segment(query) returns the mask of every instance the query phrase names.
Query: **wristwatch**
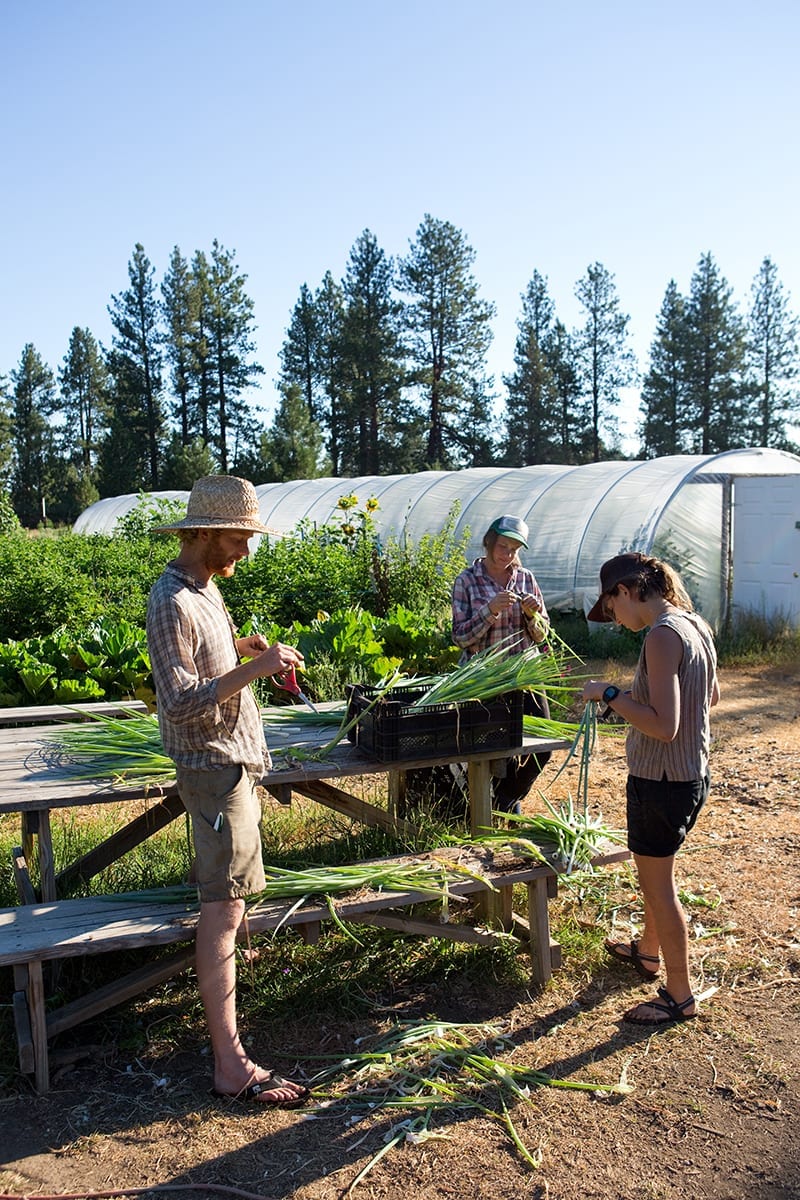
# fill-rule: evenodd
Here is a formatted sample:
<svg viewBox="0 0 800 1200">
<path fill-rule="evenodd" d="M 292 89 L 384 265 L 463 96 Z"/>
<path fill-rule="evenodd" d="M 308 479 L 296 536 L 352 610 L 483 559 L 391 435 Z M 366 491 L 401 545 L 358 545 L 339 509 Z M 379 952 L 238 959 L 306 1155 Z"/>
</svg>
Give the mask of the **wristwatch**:
<svg viewBox="0 0 800 1200">
<path fill-rule="evenodd" d="M 610 685 L 602 692 L 602 700 L 608 705 L 615 700 L 622 690 L 614 685 Z"/>
</svg>

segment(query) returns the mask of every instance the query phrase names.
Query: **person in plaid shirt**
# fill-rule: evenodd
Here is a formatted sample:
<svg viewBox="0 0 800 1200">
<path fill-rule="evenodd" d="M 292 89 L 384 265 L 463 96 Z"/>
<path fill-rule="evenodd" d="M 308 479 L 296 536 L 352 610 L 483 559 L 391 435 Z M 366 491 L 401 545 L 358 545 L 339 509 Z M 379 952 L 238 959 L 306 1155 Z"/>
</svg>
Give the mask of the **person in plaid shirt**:
<svg viewBox="0 0 800 1200">
<path fill-rule="evenodd" d="M 270 646 L 260 634 L 239 638 L 213 577 L 232 577 L 238 561 L 247 556 L 251 534 L 272 532 L 260 522 L 258 498 L 251 482 L 231 476 L 211 476 L 198 480 L 192 488 L 185 518 L 156 532 L 175 533 L 180 539 L 180 551 L 151 588 L 147 614 L 147 635 L 163 746 L 174 761 L 179 794 L 191 818 L 200 909 L 196 941 L 196 971 L 214 1056 L 214 1095 L 287 1108 L 295 1107 L 310 1097 L 307 1087 L 258 1066 L 245 1050 L 237 1029 L 235 943 L 245 909 L 245 898 L 263 890 L 265 882 L 259 825 L 261 812 L 256 786 L 270 764 L 261 712 L 250 685 L 255 679 L 303 666 L 302 654 L 279 641 Z"/>
<path fill-rule="evenodd" d="M 526 524 L 519 516 L 503 515 L 492 522 L 483 539 L 485 554 L 459 575 L 454 582 L 452 597 L 452 632 L 454 642 L 463 649 L 462 661 L 516 634 L 516 640 L 508 645 L 508 654 L 519 653 L 534 644 L 544 644 L 549 621 L 543 596 L 533 573 L 521 566 L 519 548 L 527 549 L 529 532 Z M 550 757 L 550 752 L 508 759 L 506 776 L 495 780 L 493 801 L 495 809 L 518 814 L 521 810 L 521 803 Z M 545 695 L 525 692 L 525 713 L 549 718 L 549 706 Z"/>
</svg>

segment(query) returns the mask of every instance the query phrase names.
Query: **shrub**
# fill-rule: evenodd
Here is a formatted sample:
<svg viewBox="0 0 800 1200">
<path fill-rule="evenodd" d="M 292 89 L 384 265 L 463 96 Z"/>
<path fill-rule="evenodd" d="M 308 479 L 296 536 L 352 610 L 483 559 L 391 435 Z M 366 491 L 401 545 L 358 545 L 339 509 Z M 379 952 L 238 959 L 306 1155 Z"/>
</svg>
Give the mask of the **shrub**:
<svg viewBox="0 0 800 1200">
<path fill-rule="evenodd" d="M 398 604 L 422 616 L 440 619 L 445 611 L 449 618 L 452 581 L 466 564 L 464 550 L 469 532 L 456 542 L 453 531 L 458 509 L 454 507 L 440 533 L 422 536 L 416 543 L 406 536 L 381 543 L 371 518 L 378 502 L 369 499 L 361 510 L 355 496 L 343 496 L 339 502 L 342 518 L 319 527 L 303 520 L 294 532 L 275 540 L 264 538 L 248 564 L 240 564 L 234 577 L 220 585 L 237 624 L 256 614 L 259 620 L 287 626 L 296 621 L 308 625 L 320 611 L 330 612 L 355 605 L 383 618 Z"/>
<path fill-rule="evenodd" d="M 0 536 L 0 639 L 19 639 L 50 633 L 66 625 L 78 635 L 101 617 L 124 620 L 140 625 L 144 623 L 148 593 L 153 582 L 176 549 L 169 539 L 149 537 L 131 540 L 94 535 L 87 537 L 70 533 L 57 538 L 22 538 L 14 535 Z"/>
<path fill-rule="evenodd" d="M 0 536 L 7 535 L 17 534 L 21 532 L 22 527 L 9 498 L 6 494 L 0 492 Z"/>
<path fill-rule="evenodd" d="M 118 520 L 114 528 L 114 536 L 132 540 L 137 540 L 150 536 L 161 539 L 163 535 L 152 533 L 155 527 L 168 525 L 185 516 L 186 506 L 183 501 L 155 497 L 140 492 L 136 505 Z"/>
</svg>

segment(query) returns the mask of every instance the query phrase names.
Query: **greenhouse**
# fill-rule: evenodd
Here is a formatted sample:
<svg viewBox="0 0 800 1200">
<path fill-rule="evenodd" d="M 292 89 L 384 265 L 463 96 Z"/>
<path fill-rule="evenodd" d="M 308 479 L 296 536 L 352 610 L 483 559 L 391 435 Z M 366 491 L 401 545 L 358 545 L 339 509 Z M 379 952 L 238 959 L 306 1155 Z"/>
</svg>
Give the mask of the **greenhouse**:
<svg viewBox="0 0 800 1200">
<path fill-rule="evenodd" d="M 587 611 L 596 596 L 600 563 L 622 550 L 637 550 L 664 558 L 680 569 L 699 610 L 717 627 L 739 607 L 776 607 L 800 621 L 800 456 L 772 449 L 746 449 L 711 455 L 680 455 L 641 461 L 608 461 L 578 466 L 539 465 L 521 468 L 479 468 L 400 475 L 318 479 L 257 486 L 262 522 L 285 534 L 304 521 L 322 525 L 335 517 L 340 496 L 353 494 L 361 507 L 372 496 L 379 502 L 373 518 L 380 537 L 414 540 L 439 531 L 455 511 L 455 537 L 468 536 L 467 559 L 480 555 L 482 535 L 496 515 L 510 512 L 523 518 L 530 527 L 530 546 L 523 559 L 533 569 L 551 609 Z M 140 501 L 138 494 L 101 500 L 86 510 L 75 524 L 75 532 L 111 534 L 119 518 Z M 187 492 L 160 492 L 153 496 L 186 500 Z"/>
</svg>

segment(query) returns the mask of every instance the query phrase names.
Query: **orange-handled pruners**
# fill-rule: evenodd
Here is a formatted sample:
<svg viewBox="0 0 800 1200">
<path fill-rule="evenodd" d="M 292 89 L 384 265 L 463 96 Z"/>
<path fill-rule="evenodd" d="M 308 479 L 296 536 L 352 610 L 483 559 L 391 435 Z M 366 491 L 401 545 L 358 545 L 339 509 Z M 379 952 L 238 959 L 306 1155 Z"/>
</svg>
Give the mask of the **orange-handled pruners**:
<svg viewBox="0 0 800 1200">
<path fill-rule="evenodd" d="M 291 666 L 285 671 L 278 675 L 273 676 L 273 680 L 278 687 L 291 693 L 299 698 L 313 712 L 318 715 L 319 711 L 301 690 L 297 681 L 295 667 Z"/>
</svg>

